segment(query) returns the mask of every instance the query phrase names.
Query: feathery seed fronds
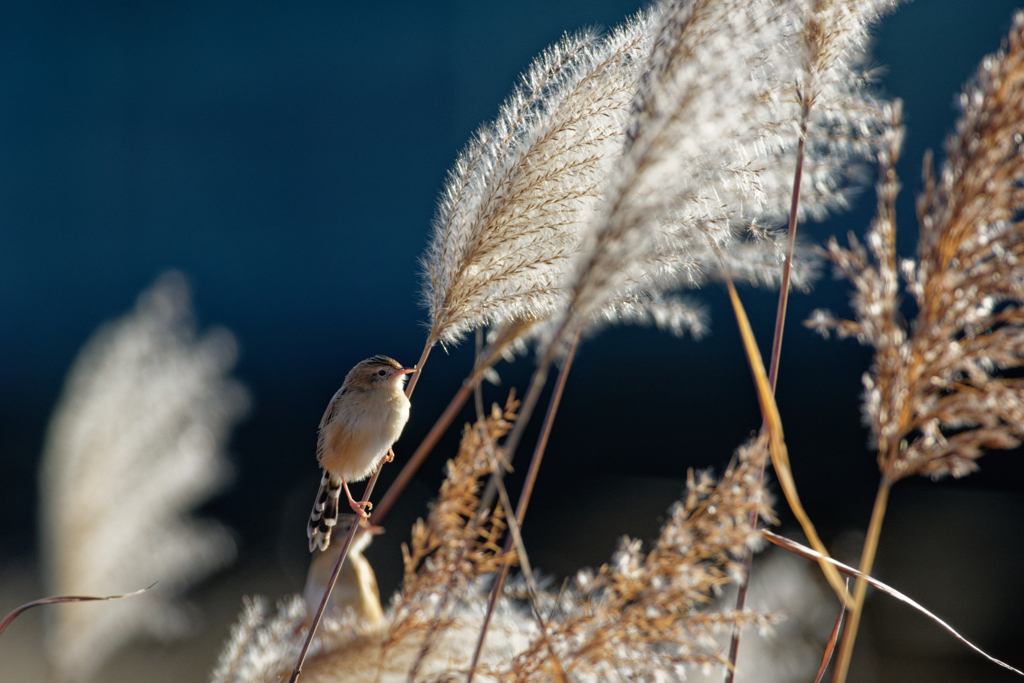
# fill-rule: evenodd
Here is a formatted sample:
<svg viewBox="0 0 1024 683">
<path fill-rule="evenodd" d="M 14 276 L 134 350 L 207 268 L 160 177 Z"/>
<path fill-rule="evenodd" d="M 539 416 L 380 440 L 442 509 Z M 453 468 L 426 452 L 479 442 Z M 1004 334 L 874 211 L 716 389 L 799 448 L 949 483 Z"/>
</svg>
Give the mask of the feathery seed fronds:
<svg viewBox="0 0 1024 683">
<path fill-rule="evenodd" d="M 567 674 L 576 680 L 673 680 L 685 676 L 685 668 L 724 663 L 713 635 L 736 625 L 751 623 L 766 627 L 772 619 L 747 611 L 705 609 L 725 584 L 736 580 L 743 570 L 742 558 L 746 550 L 759 544 L 759 534 L 749 523 L 750 515 L 772 520 L 769 496 L 757 476 L 766 452 L 764 440 L 743 447 L 720 481 L 716 481 L 707 473 L 689 474 L 685 498 L 670 510 L 670 516 L 653 548 L 644 554 L 639 541 L 624 539 L 612 562 L 593 573 L 581 572 L 572 588 L 558 599 L 548 635 Z M 539 639 L 515 659 L 502 680 L 515 681 L 550 680 L 553 673 Z"/>
<path fill-rule="evenodd" d="M 766 445 L 762 441 L 742 448 L 719 482 L 706 473 L 690 476 L 685 497 L 670 510 L 669 519 L 651 550 L 643 554 L 639 542 L 625 538 L 612 563 L 594 572 L 582 572 L 568 590 L 557 594 L 540 591 L 539 609 L 550 614 L 546 639 L 539 632 L 536 620 L 516 602 L 516 588 L 507 589 L 498 606 L 477 673 L 485 680 L 508 681 L 552 680 L 550 646 L 554 646 L 559 663 L 574 680 L 675 680 L 687 669 L 722 663 L 714 637 L 734 625 L 753 624 L 766 629 L 775 616 L 710 607 L 722 587 L 739 577 L 744 550 L 758 544 L 759 535 L 749 522 L 751 514 L 771 521 L 770 497 L 757 476 Z M 480 479 L 488 472 L 492 443 L 510 428 L 515 404 L 511 404 L 466 431 L 458 457 L 450 463 L 441 496 L 428 518 L 415 524 L 411 549 L 406 551 L 406 580 L 381 624 L 349 617 L 329 624 L 317 637 L 302 676 L 304 681 L 395 681 L 418 680 L 449 680 L 466 675 L 486 605 L 487 593 L 479 578 L 505 559 L 492 530 L 503 526 L 498 515 L 474 529 Z M 287 673 L 301 642 L 302 601 L 298 596 L 283 604 L 275 617 L 267 617 L 261 603 L 248 603 L 224 651 L 212 683 L 250 683 L 272 681 Z"/>
<path fill-rule="evenodd" d="M 515 561 L 515 553 L 504 554 L 500 543 L 506 527 L 504 510 L 499 506 L 480 523 L 476 522 L 480 500 L 481 479 L 491 474 L 496 443 L 511 429 L 518 403 L 511 395 L 503 411 L 493 406 L 491 415 L 466 430 L 456 458 L 448 462 L 446 478 L 426 522 L 419 519 L 412 529 L 411 549 L 403 545 L 405 573 L 402 591 L 396 598 L 393 622 L 389 630 L 386 648 L 405 639 L 407 634 L 429 624 L 430 631 L 443 630 L 452 625 L 451 617 L 445 616 L 482 575 L 494 572 L 500 564 Z"/>
<path fill-rule="evenodd" d="M 1019 13 L 1002 51 L 985 58 L 961 97 L 962 115 L 946 144 L 947 156 L 938 180 L 932 177 L 930 157 L 924 163 L 925 189 L 918 201 L 920 238 L 917 258 L 898 265 L 895 247 L 895 194 L 899 190 L 894 168 L 901 139 L 898 110 L 894 110 L 879 185 L 878 214 L 868 234 L 866 249 L 853 240 L 847 250 L 830 241 L 827 255 L 855 287 L 852 304 L 857 321 L 839 321 L 819 310 L 808 324 L 824 333 L 834 329 L 840 336 L 854 336 L 877 349 L 871 372 L 865 375 L 864 421 L 870 426 L 883 475 L 892 482 L 913 474 L 962 476 L 976 469 L 975 459 L 986 450 L 1018 447 L 1024 437 L 1024 380 L 1005 374 L 1024 365 L 1024 280 L 1019 262 L 1024 251 L 1024 151 L 1024 13 Z M 909 331 L 899 316 L 899 269 L 919 311 Z"/>
<path fill-rule="evenodd" d="M 424 293 L 432 320 L 428 342 L 454 343 L 474 327 L 516 319 L 543 318 L 553 312 L 560 297 L 568 256 L 579 247 L 580 233 L 598 201 L 611 160 L 620 150 L 626 114 L 650 37 L 650 15 L 642 13 L 602 39 L 592 32 L 568 36 L 541 54 L 524 75 L 522 83 L 504 103 L 495 122 L 481 128 L 459 158 L 448 179 L 434 223 L 431 241 L 423 260 L 425 272 Z"/>
<path fill-rule="evenodd" d="M 730 255 L 737 233 L 755 230 L 754 225 L 779 223 L 789 209 L 794 150 L 800 138 L 799 123 L 805 105 L 797 78 L 806 70 L 805 44 L 817 15 L 808 15 L 805 1 L 743 0 L 675 0 L 663 10 L 648 65 L 637 90 L 624 150 L 614 166 L 594 233 L 582 247 L 572 291 L 555 341 L 565 343 L 612 298 L 640 291 L 656 292 L 701 281 L 704 271 L 719 267 L 717 254 L 747 270 L 743 263 L 754 254 L 773 254 L 774 243 L 764 252 L 749 249 Z M 816 104 L 808 119 L 809 161 L 801 212 L 817 216 L 843 204 L 842 178 L 877 145 L 877 105 L 861 75 L 859 57 L 866 35 L 866 19 L 878 15 L 873 9 L 852 26 L 825 26 L 818 29 L 853 33 L 822 48 L 830 57 L 816 69 Z"/>
<path fill-rule="evenodd" d="M 925 155 L 923 192 L 918 201 L 919 239 L 917 259 L 897 264 L 895 199 L 900 186 L 894 170 L 902 139 L 899 106 L 888 111 L 885 150 L 879 154 L 878 210 L 867 236 L 867 249 L 851 236 L 849 249 L 831 239 L 826 254 L 854 287 L 851 303 L 856 321 L 839 321 L 825 311 L 817 311 L 806 324 L 825 334 L 834 330 L 841 336 L 852 335 L 876 348 L 872 368 L 865 376 L 864 419 L 870 428 L 882 476 L 861 556 L 860 573 L 870 575 L 891 488 L 896 481 L 914 474 L 961 477 L 977 468 L 975 460 L 987 450 L 1018 447 L 1024 439 L 1024 380 L 1006 374 L 1024 366 L 1024 318 L 1020 315 L 1024 286 L 1018 261 L 1024 250 L 1024 152 L 1024 13 L 1017 13 L 1008 39 L 999 53 L 985 58 L 961 97 L 962 114 L 946 145 L 947 156 L 938 181 L 932 175 L 931 156 Z M 832 680 L 843 683 L 848 671 L 868 583 L 858 578 L 853 604 L 839 649 Z M 900 270 L 919 311 L 909 330 L 900 314 L 898 274 Z"/>
<path fill-rule="evenodd" d="M 304 605 L 300 596 L 296 595 L 279 604 L 277 612 L 270 617 L 264 598 L 244 598 L 242 612 L 237 623 L 233 626 L 228 640 L 211 675 L 210 683 L 250 683 L 271 681 L 285 672 L 297 654 L 302 643 L 300 627 L 304 617 Z"/>
</svg>

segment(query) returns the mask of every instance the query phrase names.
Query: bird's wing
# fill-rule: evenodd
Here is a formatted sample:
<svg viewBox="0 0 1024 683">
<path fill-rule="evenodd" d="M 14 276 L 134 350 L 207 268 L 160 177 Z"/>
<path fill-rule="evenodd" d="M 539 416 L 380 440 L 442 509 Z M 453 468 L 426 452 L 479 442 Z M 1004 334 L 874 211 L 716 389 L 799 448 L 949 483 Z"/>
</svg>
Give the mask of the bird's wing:
<svg viewBox="0 0 1024 683">
<path fill-rule="evenodd" d="M 329 403 L 319 425 L 319 429 L 316 453 L 318 462 L 323 463 L 322 457 L 327 444 L 326 443 L 328 433 L 325 429 L 333 420 L 343 404 L 348 393 L 348 388 L 344 386 L 338 390 Z"/>
<path fill-rule="evenodd" d="M 340 405 L 344 402 L 344 398 L 349 392 L 349 388 L 343 385 L 335 394 L 332 398 L 327 407 L 319 425 L 319 429 L 323 429 L 332 420 Z"/>
</svg>

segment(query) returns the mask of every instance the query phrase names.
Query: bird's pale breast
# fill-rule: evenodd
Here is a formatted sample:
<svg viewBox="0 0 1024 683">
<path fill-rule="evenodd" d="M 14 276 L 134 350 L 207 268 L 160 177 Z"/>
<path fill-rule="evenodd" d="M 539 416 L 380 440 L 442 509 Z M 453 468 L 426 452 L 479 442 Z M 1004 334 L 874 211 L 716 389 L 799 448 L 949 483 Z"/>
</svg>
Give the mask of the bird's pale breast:
<svg viewBox="0 0 1024 683">
<path fill-rule="evenodd" d="M 341 477 L 348 482 L 359 481 L 369 476 L 379 461 L 398 438 L 408 418 L 410 404 L 402 392 L 397 391 L 350 392 L 336 398 L 344 403 L 336 407 L 332 419 L 322 428 L 321 439 L 323 447 L 320 453 L 320 464 L 333 475 Z"/>
</svg>

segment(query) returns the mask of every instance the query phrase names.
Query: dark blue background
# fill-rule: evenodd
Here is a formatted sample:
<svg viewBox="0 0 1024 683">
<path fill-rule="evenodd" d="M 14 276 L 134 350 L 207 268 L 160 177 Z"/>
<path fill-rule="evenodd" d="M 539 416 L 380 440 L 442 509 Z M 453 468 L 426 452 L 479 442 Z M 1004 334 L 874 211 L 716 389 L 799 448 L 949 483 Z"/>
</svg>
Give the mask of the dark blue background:
<svg viewBox="0 0 1024 683">
<path fill-rule="evenodd" d="M 418 304 L 418 262 L 444 174 L 475 127 L 492 116 L 529 60 L 566 31 L 593 24 L 612 26 L 639 6 L 629 1 L 576 2 L 534 0 L 512 3 L 355 3 L 181 2 L 6 3 L 0 15 L 0 560 L 34 552 L 35 473 L 45 425 L 75 353 L 98 325 L 129 310 L 138 294 L 164 269 L 179 268 L 191 279 L 200 325 L 223 324 L 237 335 L 243 353 L 236 373 L 251 388 L 256 406 L 231 443 L 237 482 L 207 509 L 240 531 L 244 552 L 301 548 L 303 519 L 318 479 L 312 445 L 323 408 L 351 364 L 377 352 L 413 364 L 423 343 L 425 312 Z M 533 535 L 538 547 L 560 547 L 608 521 L 612 526 L 580 556 L 545 555 L 553 572 L 602 560 L 619 532 L 651 533 L 689 466 L 721 465 L 760 422 L 744 356 L 721 289 L 712 284 L 697 294 L 713 308 L 713 336 L 699 343 L 635 329 L 613 330 L 584 344 L 571 376 L 532 514 L 537 520 L 588 510 L 572 532 L 538 528 Z M 816 306 L 845 312 L 846 284 L 826 276 L 812 294 L 792 300 L 778 396 L 797 480 L 809 511 L 827 538 L 846 528 L 865 528 L 878 475 L 859 417 L 860 377 L 871 355 L 853 342 L 822 341 L 797 324 Z M 954 98 L 982 55 L 996 50 L 1019 0 L 921 0 L 886 19 L 879 29 L 874 61 L 887 68 L 881 86 L 905 100 L 907 142 L 901 166 L 900 251 L 910 256 L 915 245 L 913 202 L 925 148 L 939 148 L 955 117 Z M 445 405 L 471 363 L 467 343 L 448 356 L 435 350 L 414 398 L 413 417 L 396 451 L 408 454 Z M 1020 492 L 1019 455 L 998 453 L 982 459 L 982 470 L 954 487 Z M 813 241 L 867 228 L 875 202 L 869 187 L 848 215 L 800 230 Z M 451 435 L 411 489 L 406 515 L 420 514 L 456 441 Z M 776 295 L 748 290 L 743 294 L 763 348 L 770 342 Z M 500 367 L 506 385 L 524 386 L 530 362 Z M 641 480 L 645 495 L 618 498 Z M 503 400 L 503 389 L 489 391 L 488 400 Z"/>
</svg>

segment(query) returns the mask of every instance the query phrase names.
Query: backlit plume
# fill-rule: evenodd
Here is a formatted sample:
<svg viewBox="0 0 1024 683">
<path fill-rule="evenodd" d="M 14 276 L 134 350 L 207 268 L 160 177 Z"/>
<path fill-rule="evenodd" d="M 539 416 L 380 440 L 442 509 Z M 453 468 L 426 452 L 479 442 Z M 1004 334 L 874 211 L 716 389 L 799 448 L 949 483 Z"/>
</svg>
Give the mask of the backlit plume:
<svg viewBox="0 0 1024 683">
<path fill-rule="evenodd" d="M 766 226 L 780 224 L 787 216 L 801 123 L 806 117 L 808 144 L 801 213 L 818 217 L 845 204 L 844 184 L 860 160 L 871 156 L 878 143 L 878 107 L 860 67 L 867 26 L 888 3 L 841 3 L 764 0 L 677 0 L 662 10 L 649 60 L 635 96 L 622 154 L 616 160 L 595 224 L 581 250 L 564 319 L 556 339 L 564 342 L 614 298 L 626 298 L 632 293 L 692 286 L 720 269 L 749 276 L 748 258 L 782 260 Z M 742 245 L 744 258 L 731 250 Z"/>
<path fill-rule="evenodd" d="M 640 14 L 603 38 L 592 32 L 567 36 L 538 57 L 523 76 L 521 84 L 504 103 L 496 120 L 480 129 L 462 153 L 448 178 L 434 222 L 432 238 L 423 259 L 425 271 L 424 293 L 432 320 L 428 343 L 454 343 L 472 329 L 513 319 L 545 318 L 558 306 L 569 256 L 578 249 L 582 232 L 598 203 L 611 162 L 620 151 L 628 108 L 650 39 L 650 14 Z"/>
<path fill-rule="evenodd" d="M 143 633 L 166 637 L 181 634 L 189 624 L 189 615 L 178 599 L 185 590 L 234 558 L 235 544 L 228 530 L 214 521 L 194 518 L 191 512 L 227 484 L 231 469 L 224 450 L 232 427 L 248 409 L 247 390 L 228 376 L 238 353 L 233 334 L 222 329 L 197 335 L 184 276 L 172 271 L 141 294 L 133 312 L 97 330 L 76 359 L 48 429 L 41 471 L 40 511 L 49 590 L 54 594 L 84 595 L 121 593 L 158 584 L 142 595 L 105 604 L 103 610 L 80 604 L 53 611 L 47 634 L 53 661 L 63 679 L 85 680 L 126 641 Z"/>
</svg>

